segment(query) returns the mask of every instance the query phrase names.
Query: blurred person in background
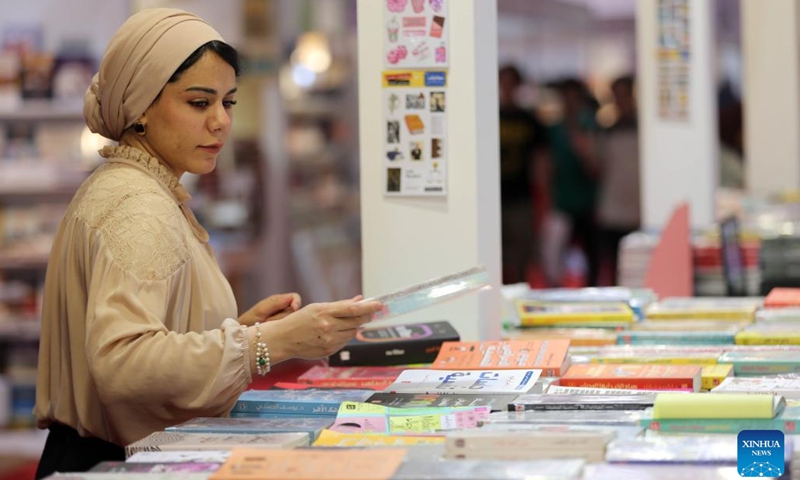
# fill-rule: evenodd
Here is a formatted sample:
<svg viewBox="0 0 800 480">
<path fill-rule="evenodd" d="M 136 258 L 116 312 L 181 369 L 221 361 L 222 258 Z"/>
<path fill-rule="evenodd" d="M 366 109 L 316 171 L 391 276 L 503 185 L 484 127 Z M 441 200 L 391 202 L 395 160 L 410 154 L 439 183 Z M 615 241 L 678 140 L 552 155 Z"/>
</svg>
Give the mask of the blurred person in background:
<svg viewBox="0 0 800 480">
<path fill-rule="evenodd" d="M 742 103 L 735 99 L 720 105 L 718 123 L 720 144 L 719 155 L 719 185 L 724 188 L 742 190 L 745 186 L 744 176 L 743 119 Z"/>
<path fill-rule="evenodd" d="M 520 69 L 513 65 L 506 65 L 499 70 L 500 140 L 502 249 L 503 283 L 509 284 L 527 281 L 529 269 L 538 269 L 540 257 L 538 235 L 540 216 L 535 214 L 543 209 L 536 206 L 536 198 L 542 198 L 541 192 L 536 191 L 537 178 L 542 176 L 536 172 L 541 169 L 547 154 L 547 139 L 545 129 L 533 114 L 519 105 L 517 95 L 524 82 Z"/>
<path fill-rule="evenodd" d="M 613 124 L 606 129 L 598 139 L 600 148 L 599 196 L 597 213 L 598 229 L 598 253 L 601 270 L 599 283 L 603 285 L 617 285 L 617 266 L 619 245 L 623 237 L 640 228 L 640 172 L 637 109 L 635 97 L 634 80 L 633 76 L 624 76 L 612 81 L 611 89 L 618 117 Z"/>
<path fill-rule="evenodd" d="M 597 126 L 595 119 L 598 103 L 581 80 L 570 78 L 557 83 L 556 87 L 562 106 L 562 119 L 549 128 L 549 136 L 551 161 L 548 174 L 550 179 L 552 210 L 549 214 L 547 229 L 560 232 L 567 231 L 568 245 L 559 245 L 561 234 L 553 234 L 552 244 L 548 249 L 548 264 L 547 273 L 549 284 L 560 284 L 564 282 L 562 265 L 565 248 L 571 246 L 578 247 L 586 259 L 585 284 L 596 285 L 598 266 L 595 244 L 597 228 L 595 218 L 599 164 L 596 140 Z"/>
</svg>

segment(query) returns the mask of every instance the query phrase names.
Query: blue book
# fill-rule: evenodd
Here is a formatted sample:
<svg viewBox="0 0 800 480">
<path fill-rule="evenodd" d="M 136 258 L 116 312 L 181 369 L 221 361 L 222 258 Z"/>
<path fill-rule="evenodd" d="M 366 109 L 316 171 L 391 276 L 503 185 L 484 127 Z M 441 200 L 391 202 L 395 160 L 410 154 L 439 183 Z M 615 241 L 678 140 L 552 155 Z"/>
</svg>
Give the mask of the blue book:
<svg viewBox="0 0 800 480">
<path fill-rule="evenodd" d="M 253 412 L 242 412 L 232 411 L 230 414 L 230 418 L 273 418 L 277 419 L 286 418 L 294 418 L 301 417 L 306 418 L 313 415 L 303 415 L 280 413 L 261 412 L 257 413 Z M 336 415 L 334 414 L 314 414 L 313 418 L 328 418 L 335 419 Z"/>
<path fill-rule="evenodd" d="M 332 425 L 334 418 L 319 416 L 314 417 L 300 416 L 284 416 L 279 418 L 233 418 L 211 417 L 199 417 L 177 425 L 166 428 L 166 431 L 192 433 L 252 434 L 289 433 L 294 432 L 308 433 L 312 443 L 322 430 Z"/>
<path fill-rule="evenodd" d="M 619 333 L 617 340 L 618 345 L 734 345 L 736 331 L 658 331 L 632 330 Z"/>
<path fill-rule="evenodd" d="M 267 414 L 312 416 L 316 415 L 333 416 L 337 414 L 340 404 L 345 401 L 363 402 L 376 392 L 372 390 L 344 389 L 340 390 L 249 390 L 242 393 L 239 398 L 231 413 L 232 418 L 242 413 L 253 414 Z"/>
</svg>

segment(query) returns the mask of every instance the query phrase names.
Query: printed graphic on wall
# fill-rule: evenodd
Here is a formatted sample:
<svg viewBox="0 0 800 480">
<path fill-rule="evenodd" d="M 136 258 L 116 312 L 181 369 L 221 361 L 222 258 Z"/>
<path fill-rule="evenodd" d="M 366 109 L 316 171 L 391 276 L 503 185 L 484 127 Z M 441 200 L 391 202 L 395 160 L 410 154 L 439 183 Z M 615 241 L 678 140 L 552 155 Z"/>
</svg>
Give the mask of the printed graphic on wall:
<svg viewBox="0 0 800 480">
<path fill-rule="evenodd" d="M 385 128 L 383 161 L 385 174 L 383 181 L 385 196 L 446 196 L 446 168 L 447 152 L 446 129 L 447 95 L 447 73 L 443 71 L 396 71 L 383 71 L 383 114 Z"/>
<path fill-rule="evenodd" d="M 385 0 L 384 21 L 385 32 L 384 49 L 386 68 L 410 69 L 419 68 L 440 68 L 448 66 L 448 46 L 446 0 Z"/>
<path fill-rule="evenodd" d="M 691 0 L 658 0 L 658 73 L 659 115 L 662 119 L 683 121 L 687 121 L 689 117 L 689 102 L 691 42 L 689 12 Z"/>
</svg>

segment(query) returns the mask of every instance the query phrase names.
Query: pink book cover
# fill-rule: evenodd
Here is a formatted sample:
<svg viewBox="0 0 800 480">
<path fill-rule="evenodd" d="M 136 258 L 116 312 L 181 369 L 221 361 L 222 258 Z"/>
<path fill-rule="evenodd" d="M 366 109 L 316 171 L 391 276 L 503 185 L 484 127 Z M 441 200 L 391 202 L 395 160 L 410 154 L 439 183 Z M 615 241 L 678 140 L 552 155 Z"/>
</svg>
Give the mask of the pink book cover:
<svg viewBox="0 0 800 480">
<path fill-rule="evenodd" d="M 315 366 L 298 377 L 297 382 L 323 386 L 334 386 L 342 388 L 356 387 L 360 389 L 364 387 L 382 389 L 391 384 L 407 367 L 401 366 L 348 367 L 333 367 Z"/>
</svg>

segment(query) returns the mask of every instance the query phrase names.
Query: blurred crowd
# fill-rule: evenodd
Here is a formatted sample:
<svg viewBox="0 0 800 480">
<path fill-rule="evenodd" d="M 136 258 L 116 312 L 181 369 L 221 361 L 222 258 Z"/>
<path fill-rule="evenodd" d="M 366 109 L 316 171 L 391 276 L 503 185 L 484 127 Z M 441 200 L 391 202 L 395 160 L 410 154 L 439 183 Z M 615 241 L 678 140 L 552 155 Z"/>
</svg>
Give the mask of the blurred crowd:
<svg viewBox="0 0 800 480">
<path fill-rule="evenodd" d="M 635 78 L 627 74 L 593 91 L 604 92 L 598 96 L 579 78 L 566 78 L 536 87 L 538 94 L 534 101 L 523 101 L 521 91 L 532 86 L 515 65 L 506 65 L 499 72 L 500 138 L 503 284 L 526 282 L 534 287 L 597 286 L 615 285 L 619 246 L 622 238 L 640 227 L 641 217 L 640 207 L 639 146 Z M 733 93 L 722 88 L 719 99 L 720 155 L 720 187 L 743 189 L 742 104 Z"/>
</svg>

